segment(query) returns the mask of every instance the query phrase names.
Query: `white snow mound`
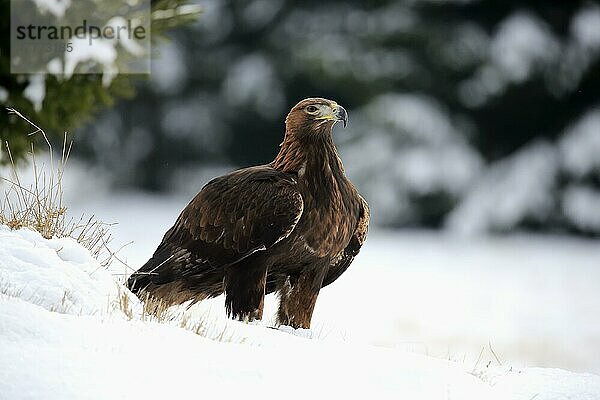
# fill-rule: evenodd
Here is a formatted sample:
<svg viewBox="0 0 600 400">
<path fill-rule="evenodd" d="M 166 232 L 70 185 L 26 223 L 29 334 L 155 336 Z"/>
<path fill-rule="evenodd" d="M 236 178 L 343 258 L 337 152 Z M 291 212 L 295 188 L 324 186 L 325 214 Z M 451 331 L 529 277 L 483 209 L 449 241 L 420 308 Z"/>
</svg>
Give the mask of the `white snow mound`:
<svg viewBox="0 0 600 400">
<path fill-rule="evenodd" d="M 38 232 L 27 229 L 12 232 L 8 227 L 0 225 L 0 290 L 4 293 L 43 307 L 47 310 L 76 315 L 102 315 L 115 312 L 115 304 L 121 291 L 126 291 L 106 270 L 102 268 L 86 249 L 70 238 L 54 238 L 46 240 Z"/>
</svg>

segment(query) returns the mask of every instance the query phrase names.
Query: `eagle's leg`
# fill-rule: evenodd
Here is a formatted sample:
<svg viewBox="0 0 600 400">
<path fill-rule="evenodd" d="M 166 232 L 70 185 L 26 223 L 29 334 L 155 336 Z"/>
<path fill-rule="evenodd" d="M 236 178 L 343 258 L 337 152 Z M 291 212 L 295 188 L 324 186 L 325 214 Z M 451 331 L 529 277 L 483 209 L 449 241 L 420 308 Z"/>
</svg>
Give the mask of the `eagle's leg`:
<svg viewBox="0 0 600 400">
<path fill-rule="evenodd" d="M 309 329 L 313 312 L 322 283 L 327 270 L 326 268 L 314 268 L 304 272 L 296 277 L 290 276 L 279 292 L 280 303 L 277 316 L 277 321 L 279 325 L 286 325 L 295 328 L 300 328 Z"/>
<path fill-rule="evenodd" d="M 242 261 L 242 262 L 226 267 L 223 282 L 225 293 L 225 306 L 228 317 L 242 321 L 250 321 L 262 319 L 263 312 L 267 271 L 266 265 Z"/>
</svg>

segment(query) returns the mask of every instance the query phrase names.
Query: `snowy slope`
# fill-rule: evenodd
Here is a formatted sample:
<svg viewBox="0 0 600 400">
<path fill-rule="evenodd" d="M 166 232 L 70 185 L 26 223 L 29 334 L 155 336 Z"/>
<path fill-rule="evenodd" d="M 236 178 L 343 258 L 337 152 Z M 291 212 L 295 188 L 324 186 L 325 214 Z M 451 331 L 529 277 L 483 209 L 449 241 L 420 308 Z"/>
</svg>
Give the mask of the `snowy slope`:
<svg viewBox="0 0 600 400">
<path fill-rule="evenodd" d="M 42 239 L 39 233 L 26 229 L 12 233 L 7 227 L 0 225 L 0 290 L 9 295 L 14 295 L 30 303 L 39 305 L 50 311 L 68 312 L 72 314 L 91 315 L 109 312 L 109 302 L 117 297 L 120 287 L 111 275 L 102 270 L 86 249 L 80 246 L 74 241 L 68 238 L 46 240 Z"/>
<path fill-rule="evenodd" d="M 537 367 L 556 367 L 574 371 L 600 373 L 600 328 L 597 311 L 600 307 L 600 241 L 558 236 L 511 235 L 503 237 L 464 237 L 436 232 L 409 231 L 387 232 L 373 229 L 358 258 L 345 274 L 320 294 L 312 325 L 319 336 L 361 344 L 390 347 L 462 362 L 468 370 L 473 368 L 483 348 L 480 365 L 495 359 L 488 348 L 490 344 L 504 365 L 516 368 Z M 149 196 L 138 193 L 109 193 L 92 196 L 93 190 L 82 190 L 67 198 L 75 215 L 91 210 L 105 222 L 119 222 L 113 229 L 116 245 L 134 241 L 119 254 L 133 268 L 139 268 L 149 257 L 190 197 Z M 201 304 L 201 310 L 222 319 L 223 300 L 218 299 Z M 266 317 L 274 314 L 275 300 L 268 296 Z M 114 272 L 120 274 L 132 272 L 115 263 Z M 83 179 L 70 186 L 80 189 Z"/>
<path fill-rule="evenodd" d="M 4 333 L 0 339 L 0 353 L 3 369 L 0 391 L 5 399 L 78 399 L 187 398 L 199 394 L 251 398 L 274 398 L 283 395 L 287 398 L 301 398 L 318 395 L 363 396 L 376 392 L 379 398 L 397 398 L 400 394 L 415 399 L 443 399 L 446 393 L 458 399 L 491 398 L 490 387 L 474 377 L 447 363 L 419 356 L 366 348 L 348 348 L 342 345 L 327 345 L 289 336 L 284 344 L 269 344 L 267 335 L 262 346 L 215 342 L 171 326 L 119 320 L 104 321 L 94 318 L 50 313 L 36 306 L 15 300 L 0 302 L 0 311 Z"/>
<path fill-rule="evenodd" d="M 318 338 L 319 332 L 266 329 L 265 324 L 251 325 L 219 319 L 205 319 L 208 337 L 203 337 L 177 326 L 179 322 L 161 323 L 144 321 L 139 315 L 139 306 L 132 297 L 134 316 L 131 320 L 117 307 L 118 297 L 125 290 L 77 244 L 69 239 L 47 240 L 28 230 L 13 231 L 0 227 L 0 359 L 0 399 L 148 399 L 209 396 L 257 398 L 298 398 L 331 396 L 422 399 L 558 399 L 600 399 L 600 377 L 590 374 L 573 374 L 562 370 L 528 369 L 521 371 L 482 367 L 471 373 L 461 364 L 398 350 L 359 344 L 333 337 Z"/>
</svg>

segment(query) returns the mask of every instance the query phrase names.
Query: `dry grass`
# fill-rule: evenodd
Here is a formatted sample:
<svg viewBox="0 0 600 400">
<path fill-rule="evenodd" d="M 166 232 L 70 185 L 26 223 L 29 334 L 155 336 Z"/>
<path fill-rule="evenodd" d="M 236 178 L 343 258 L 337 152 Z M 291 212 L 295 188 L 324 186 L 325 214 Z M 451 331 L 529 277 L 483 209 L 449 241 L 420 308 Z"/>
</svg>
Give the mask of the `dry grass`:
<svg viewBox="0 0 600 400">
<path fill-rule="evenodd" d="M 0 295 L 2 295 L 8 297 L 21 297 L 22 293 L 22 289 L 16 289 L 13 287 L 7 282 L 3 280 L 0 280 Z"/>
<path fill-rule="evenodd" d="M 130 295 L 120 284 L 118 287 L 118 291 L 117 306 L 129 320 L 133 319 L 135 315 L 133 306 L 131 303 L 129 296 Z"/>
<path fill-rule="evenodd" d="M 199 320 L 199 321 L 192 322 L 188 313 L 186 313 L 187 308 L 183 306 L 177 306 L 173 307 L 168 303 L 163 300 L 151 296 L 146 292 L 141 300 L 143 304 L 141 319 L 145 321 L 166 322 L 178 324 L 181 327 L 193 331 L 198 334 L 202 334 L 200 327 L 204 325 L 204 321 Z"/>
<path fill-rule="evenodd" d="M 189 312 L 189 308 L 185 305 L 172 306 L 160 299 L 155 298 L 146 293 L 140 300 L 143 305 L 139 319 L 145 322 L 155 322 L 179 327 L 192 332 L 200 336 L 221 342 L 231 342 L 240 344 L 246 341 L 246 337 L 240 337 L 235 330 L 235 327 L 228 323 L 222 326 L 214 320 L 209 319 L 208 314 L 200 315 L 194 312 L 194 316 Z M 130 300 L 126 293 L 122 293 L 119 303 L 119 307 L 129 319 L 135 319 Z"/>
<path fill-rule="evenodd" d="M 0 223 L 5 225 L 12 229 L 29 228 L 37 231 L 45 238 L 60 237 L 69 237 L 74 239 L 89 251 L 104 266 L 110 264 L 116 253 L 110 250 L 108 246 L 111 240 L 110 225 L 98 220 L 94 216 L 86 217 L 82 216 L 76 219 L 69 217 L 63 199 L 63 179 L 72 147 L 72 142 L 68 141 L 66 132 L 63 141 L 59 159 L 55 160 L 54 150 L 44 131 L 16 110 L 8 108 L 8 112 L 18 116 L 31 125 L 35 130 L 28 135 L 42 135 L 49 151 L 49 165 L 38 163 L 32 143 L 29 157 L 31 168 L 31 184 L 25 184 L 16 167 L 8 142 L 4 143 L 8 152 L 10 164 L 10 177 L 0 177 L 0 181 L 7 185 L 4 191 L 4 195 L 0 203 Z"/>
<path fill-rule="evenodd" d="M 134 307 L 131 302 L 131 293 L 120 289 L 117 307 L 126 315 L 129 320 L 138 319 L 144 322 L 155 322 L 179 327 L 192 332 L 200 336 L 223 342 L 232 342 L 243 343 L 245 338 L 235 340 L 236 335 L 234 330 L 228 325 L 224 326 L 217 331 L 215 322 L 211 323 L 206 317 L 196 315 L 193 319 L 185 306 L 171 306 L 160 299 L 157 299 L 147 294 L 141 299 L 142 305 L 141 313 L 138 318 L 134 311 Z"/>
<path fill-rule="evenodd" d="M 111 224 L 106 224 L 93 216 L 74 219 L 68 216 L 67 209 L 64 203 L 63 179 L 72 147 L 65 132 L 59 159 L 55 159 L 55 152 L 45 132 L 39 127 L 15 109 L 8 109 L 9 113 L 16 115 L 31 125 L 34 129 L 29 135 L 42 135 L 49 153 L 49 165 L 38 163 L 32 143 L 29 157 L 31 168 L 30 184 L 25 184 L 14 162 L 9 143 L 4 143 L 10 159 L 10 177 L 0 176 L 0 184 L 5 183 L 4 196 L 0 200 L 0 223 L 12 229 L 28 228 L 37 231 L 46 239 L 68 237 L 74 239 L 89 251 L 99 262 L 103 268 L 115 260 L 130 269 L 125 262 L 118 257 L 118 253 L 124 246 L 115 251 L 110 249 L 109 244 L 112 238 L 110 232 Z M 192 320 L 184 307 L 170 307 L 162 301 L 149 297 L 142 299 L 143 307 L 140 316 L 136 311 L 136 305 L 132 303 L 131 293 L 119 284 L 119 293 L 114 305 L 118 309 L 130 320 L 139 319 L 143 321 L 165 323 L 180 327 L 206 337 L 213 327 L 203 319 Z M 0 283 L 0 294 L 20 298 L 20 293 L 13 291 L 8 284 Z M 66 290 L 62 300 L 51 311 L 68 312 L 67 301 L 69 294 Z M 234 336 L 226 327 L 214 339 L 221 341 L 232 341 Z"/>
</svg>

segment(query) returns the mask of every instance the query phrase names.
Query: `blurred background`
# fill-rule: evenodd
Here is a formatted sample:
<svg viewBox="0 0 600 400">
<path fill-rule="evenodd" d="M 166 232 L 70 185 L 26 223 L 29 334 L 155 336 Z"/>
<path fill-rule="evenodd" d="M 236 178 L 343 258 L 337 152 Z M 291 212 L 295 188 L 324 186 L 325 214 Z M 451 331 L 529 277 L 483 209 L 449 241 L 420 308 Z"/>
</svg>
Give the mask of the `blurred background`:
<svg viewBox="0 0 600 400">
<path fill-rule="evenodd" d="M 475 0 L 345 1 L 198 1 L 202 11 L 196 21 L 165 32 L 155 46 L 151 77 L 133 81 L 126 100 L 120 99 L 123 83 L 117 79 L 106 97 L 90 89 L 89 100 L 113 105 L 109 109 L 91 105 L 83 112 L 67 112 L 69 105 L 57 110 L 56 103 L 83 103 L 50 76 L 43 99 L 31 99 L 26 78 L 16 88 L 0 81 L 0 101 L 23 106 L 40 125 L 58 135 L 67 129 L 74 134 L 74 156 L 108 178 L 112 187 L 193 195 L 209 177 L 233 168 L 269 162 L 277 152 L 284 131 L 283 120 L 290 107 L 303 97 L 320 96 L 335 99 L 350 111 L 350 126 L 334 133 L 348 172 L 372 205 L 374 224 L 390 227 L 422 226 L 455 230 L 465 233 L 519 229 L 597 236 L 600 230 L 600 4 L 589 1 L 479 1 Z M 100 85 L 94 78 L 83 77 L 86 83 Z M 70 116 L 56 119 L 57 112 Z M 171 8 L 183 2 L 171 1 Z"/>
<path fill-rule="evenodd" d="M 150 77 L 120 76 L 104 85 L 100 76 L 75 76 L 67 82 L 56 76 L 16 76 L 7 74 L 6 51 L 1 52 L 0 102 L 20 110 L 58 139 L 65 129 L 73 134 L 74 185 L 68 192 L 75 210 L 98 214 L 120 224 L 116 232 L 123 241 L 136 240 L 128 259 L 134 267 L 145 261 L 184 205 L 210 178 L 239 167 L 271 162 L 284 135 L 284 116 L 297 101 L 313 95 L 333 99 L 349 110 L 349 128 L 335 127 L 334 135 L 348 174 L 370 204 L 374 235 L 357 261 L 357 274 L 329 290 L 348 290 L 348 296 L 332 295 L 331 310 L 341 310 L 352 295 L 352 284 L 395 268 L 394 289 L 374 295 L 368 305 L 403 304 L 387 314 L 377 314 L 361 332 L 368 342 L 393 346 L 416 341 L 415 351 L 456 359 L 473 358 L 493 341 L 506 360 L 600 372 L 600 331 L 597 325 L 600 233 L 600 4 L 594 1 L 456 0 L 360 1 L 295 1 L 279 0 L 221 1 L 199 0 L 200 16 L 164 25 L 156 36 Z M 15 144 L 15 151 L 28 149 L 18 120 L 2 115 L 0 135 Z M 154 7 L 177 9 L 186 1 L 153 1 Z M 348 327 L 357 315 L 349 315 L 338 324 Z M 38 0 L 42 9 L 53 2 Z"/>
<path fill-rule="evenodd" d="M 284 114 L 303 97 L 320 96 L 334 99 L 351 111 L 349 129 L 335 133 L 348 173 L 370 202 L 375 223 L 392 227 L 411 226 L 446 227 L 466 232 L 522 228 L 549 231 L 567 231 L 587 235 L 600 235 L 600 5 L 587 1 L 383 1 L 303 2 L 258 0 L 200 2 L 204 12 L 195 24 L 171 33 L 169 42 L 159 47 L 151 78 L 139 85 L 137 98 L 121 103 L 75 133 L 77 155 L 109 173 L 115 185 L 155 191 L 185 191 L 191 196 L 208 176 L 236 167 L 269 162 L 276 154 L 282 138 Z"/>
</svg>

